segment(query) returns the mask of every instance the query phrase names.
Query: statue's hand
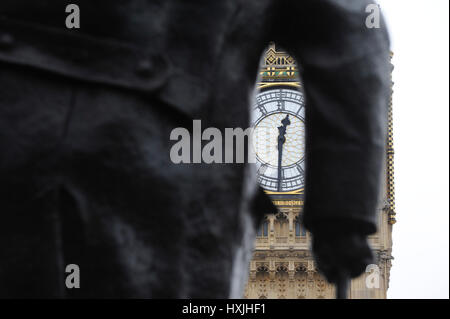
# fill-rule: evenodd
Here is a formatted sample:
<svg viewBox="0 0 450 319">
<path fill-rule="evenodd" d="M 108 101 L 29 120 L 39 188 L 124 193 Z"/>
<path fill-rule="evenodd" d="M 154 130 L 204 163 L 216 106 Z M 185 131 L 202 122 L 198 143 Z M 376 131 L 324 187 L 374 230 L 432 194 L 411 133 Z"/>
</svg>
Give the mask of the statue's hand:
<svg viewBox="0 0 450 319">
<path fill-rule="evenodd" d="M 329 282 L 335 283 L 342 275 L 353 278 L 358 276 L 364 272 L 368 264 L 372 263 L 373 257 L 372 252 L 368 244 L 366 235 L 353 232 L 348 232 L 344 234 L 342 233 L 331 235 L 332 234 L 313 235 L 313 250 L 318 268 L 322 272 Z"/>
</svg>

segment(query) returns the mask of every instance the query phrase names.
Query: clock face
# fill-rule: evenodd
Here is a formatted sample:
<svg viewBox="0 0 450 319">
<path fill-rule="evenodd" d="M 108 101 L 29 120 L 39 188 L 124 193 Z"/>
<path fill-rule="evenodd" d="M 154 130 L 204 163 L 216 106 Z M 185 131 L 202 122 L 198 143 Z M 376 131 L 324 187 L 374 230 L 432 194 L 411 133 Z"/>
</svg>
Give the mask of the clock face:
<svg viewBox="0 0 450 319">
<path fill-rule="evenodd" d="M 252 125 L 254 129 L 253 138 L 253 145 L 256 156 L 256 165 L 258 180 L 261 186 L 267 190 L 277 192 L 287 192 L 297 190 L 304 187 L 304 178 L 305 162 L 304 158 L 305 128 L 305 115 L 304 98 L 301 92 L 289 89 L 276 89 L 259 93 L 256 97 L 256 102 L 253 108 L 252 117 Z"/>
</svg>

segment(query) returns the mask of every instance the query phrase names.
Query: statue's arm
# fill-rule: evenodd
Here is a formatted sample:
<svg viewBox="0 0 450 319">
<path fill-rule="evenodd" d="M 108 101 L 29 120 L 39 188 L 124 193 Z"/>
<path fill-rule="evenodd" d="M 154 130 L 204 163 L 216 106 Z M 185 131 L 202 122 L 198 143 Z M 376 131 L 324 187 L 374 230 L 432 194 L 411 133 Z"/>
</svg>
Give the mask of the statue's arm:
<svg viewBox="0 0 450 319">
<path fill-rule="evenodd" d="M 306 96 L 307 109 L 306 118 L 306 149 L 307 159 L 304 219 L 305 225 L 314 235 L 316 248 L 322 238 L 329 242 L 332 238 L 352 241 L 347 237 L 355 235 L 365 241 L 367 235 L 376 231 L 376 210 L 380 188 L 385 141 L 388 100 L 391 84 L 390 80 L 389 41 L 384 21 L 380 20 L 380 28 L 369 29 L 365 22 L 369 14 L 366 9 L 370 1 L 320 0 L 290 1 L 278 0 L 273 20 L 273 40 L 295 56 L 300 66 L 300 72 Z M 342 253 L 339 248 L 336 253 Z"/>
</svg>

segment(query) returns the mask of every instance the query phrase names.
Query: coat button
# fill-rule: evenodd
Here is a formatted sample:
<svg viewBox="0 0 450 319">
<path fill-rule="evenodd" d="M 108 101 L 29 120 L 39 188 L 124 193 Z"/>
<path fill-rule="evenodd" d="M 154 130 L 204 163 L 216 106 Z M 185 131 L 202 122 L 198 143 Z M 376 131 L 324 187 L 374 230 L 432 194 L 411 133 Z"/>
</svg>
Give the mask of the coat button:
<svg viewBox="0 0 450 319">
<path fill-rule="evenodd" d="M 153 65 L 152 61 L 151 61 L 147 59 L 140 61 L 137 67 L 137 73 L 138 75 L 143 77 L 147 77 L 151 75 L 153 69 Z"/>
<path fill-rule="evenodd" d="M 0 49 L 7 49 L 12 47 L 14 43 L 14 39 L 12 35 L 8 33 L 0 33 Z"/>
</svg>

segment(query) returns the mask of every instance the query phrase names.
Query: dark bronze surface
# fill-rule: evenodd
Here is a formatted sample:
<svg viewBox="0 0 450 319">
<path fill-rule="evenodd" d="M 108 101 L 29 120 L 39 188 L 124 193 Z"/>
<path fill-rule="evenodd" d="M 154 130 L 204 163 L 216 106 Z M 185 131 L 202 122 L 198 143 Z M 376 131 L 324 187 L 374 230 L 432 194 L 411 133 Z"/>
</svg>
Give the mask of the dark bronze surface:
<svg viewBox="0 0 450 319">
<path fill-rule="evenodd" d="M 203 127 L 249 127 L 249 97 L 254 87 L 260 55 L 271 40 L 292 54 L 299 63 L 307 100 L 306 185 L 304 223 L 314 236 L 314 249 L 323 272 L 332 282 L 342 269 L 356 276 L 369 259 L 366 236 L 376 231 L 375 219 L 384 150 L 388 99 L 390 83 L 389 42 L 385 28 L 367 29 L 364 23 L 368 1 L 314 0 L 143 1 L 76 1 L 81 10 L 81 29 L 65 29 L 65 1 L 1 0 L 0 8 L 0 203 L 2 218 L 0 225 L 0 297 L 236 297 L 242 294 L 256 226 L 266 214 L 275 209 L 242 164 L 176 165 L 170 161 L 170 131 L 177 126 L 192 127 L 192 119 L 201 119 Z M 66 290 L 64 267 L 71 262 L 81 267 L 81 289 Z"/>
</svg>

